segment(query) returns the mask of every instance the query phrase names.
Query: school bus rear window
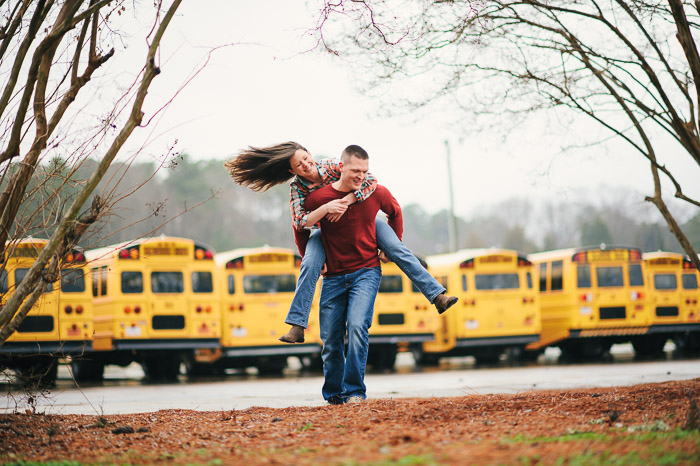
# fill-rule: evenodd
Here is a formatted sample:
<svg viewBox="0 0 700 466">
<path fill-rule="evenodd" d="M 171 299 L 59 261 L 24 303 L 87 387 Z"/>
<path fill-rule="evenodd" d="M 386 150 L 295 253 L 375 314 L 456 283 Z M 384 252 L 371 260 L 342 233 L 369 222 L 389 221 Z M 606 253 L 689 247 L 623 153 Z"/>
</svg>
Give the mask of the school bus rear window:
<svg viewBox="0 0 700 466">
<path fill-rule="evenodd" d="M 643 286 L 644 284 L 643 276 L 640 264 L 631 264 L 628 266 L 630 286 Z"/>
<path fill-rule="evenodd" d="M 27 268 L 19 268 L 15 270 L 15 289 L 18 287 L 27 274 L 29 269 Z M 43 293 L 51 292 L 53 289 L 53 283 L 47 283 Z"/>
<path fill-rule="evenodd" d="M 126 271 L 121 273 L 121 291 L 126 294 L 141 293 L 143 292 L 143 277 L 141 271 Z"/>
<path fill-rule="evenodd" d="M 252 294 L 268 293 L 291 292 L 295 291 L 296 282 L 294 274 L 282 274 L 280 275 L 248 275 L 244 276 L 243 284 L 245 293 Z"/>
<path fill-rule="evenodd" d="M 182 293 L 184 290 L 183 272 L 176 272 L 151 272 L 151 289 L 153 293 Z"/>
<path fill-rule="evenodd" d="M 591 288 L 591 283 L 590 266 L 588 265 L 579 265 L 577 268 L 577 284 L 578 288 Z"/>
<path fill-rule="evenodd" d="M 624 285 L 623 280 L 623 274 L 622 267 L 605 267 L 597 266 L 596 271 L 597 283 L 598 287 L 621 287 Z"/>
<path fill-rule="evenodd" d="M 513 273 L 511 274 L 477 274 L 475 277 L 475 286 L 477 290 L 490 290 L 513 289 L 519 289 L 519 278 L 517 273 Z"/>
<path fill-rule="evenodd" d="M 231 295 L 235 294 L 235 279 L 233 275 L 228 275 L 228 293 Z"/>
<path fill-rule="evenodd" d="M 85 292 L 85 286 L 84 273 L 82 269 L 65 269 L 61 271 L 61 291 L 69 293 L 74 292 Z"/>
<path fill-rule="evenodd" d="M 693 274 L 684 274 L 682 278 L 683 289 L 688 290 L 694 290 L 698 289 L 697 275 Z"/>
<path fill-rule="evenodd" d="M 383 293 L 401 293 L 403 290 L 402 275 L 382 275 L 381 279 L 378 292 Z"/>
<path fill-rule="evenodd" d="M 212 272 L 200 271 L 198 272 L 193 272 L 191 277 L 192 281 L 192 291 L 195 293 L 213 293 L 213 285 Z"/>
<path fill-rule="evenodd" d="M 655 289 L 660 290 L 673 290 L 677 289 L 677 279 L 675 274 L 654 274 L 654 285 Z"/>
</svg>

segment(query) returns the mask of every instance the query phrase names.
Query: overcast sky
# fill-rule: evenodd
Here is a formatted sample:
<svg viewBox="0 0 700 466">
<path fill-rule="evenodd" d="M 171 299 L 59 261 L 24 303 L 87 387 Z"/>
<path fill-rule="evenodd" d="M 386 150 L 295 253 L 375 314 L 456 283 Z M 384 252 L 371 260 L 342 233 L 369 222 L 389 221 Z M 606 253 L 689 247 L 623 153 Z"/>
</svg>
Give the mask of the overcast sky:
<svg viewBox="0 0 700 466">
<path fill-rule="evenodd" d="M 147 100 L 147 114 L 166 100 L 205 59 L 212 48 L 226 44 L 234 44 L 212 52 L 208 65 L 187 85 L 163 115 L 137 137 L 148 135 L 150 143 L 143 157 L 161 153 L 177 138 L 178 148 L 196 159 L 225 159 L 248 145 L 267 145 L 292 139 L 306 146 L 315 156 L 338 156 L 347 144 L 360 144 L 371 154 L 370 168 L 382 184 L 387 185 L 401 204 L 418 203 L 431 213 L 449 206 L 445 140 L 450 140 L 456 210 L 459 215 L 477 214 L 480 207 L 513 197 L 566 200 L 585 187 L 628 187 L 647 195 L 653 192 L 648 164 L 622 144 L 563 153 L 560 146 L 567 132 L 600 131 L 596 126 L 558 129 L 552 134 L 551 125 L 538 119 L 513 132 L 506 142 L 488 132 L 464 135 L 445 129 L 454 116 L 436 109 L 418 118 L 377 118 L 377 103 L 357 93 L 354 70 L 341 60 L 319 53 L 297 54 L 311 45 L 302 33 L 314 24 L 314 1 L 297 0 L 209 0 L 205 2 L 185 1 L 165 38 L 161 56 L 162 73 L 154 82 Z M 679 173 L 688 194 L 700 197 L 699 170 L 686 156 L 670 147 L 668 164 Z M 140 42 L 129 41 L 129 60 L 140 60 L 143 55 Z M 110 64 L 112 73 L 121 66 L 117 59 Z"/>
</svg>

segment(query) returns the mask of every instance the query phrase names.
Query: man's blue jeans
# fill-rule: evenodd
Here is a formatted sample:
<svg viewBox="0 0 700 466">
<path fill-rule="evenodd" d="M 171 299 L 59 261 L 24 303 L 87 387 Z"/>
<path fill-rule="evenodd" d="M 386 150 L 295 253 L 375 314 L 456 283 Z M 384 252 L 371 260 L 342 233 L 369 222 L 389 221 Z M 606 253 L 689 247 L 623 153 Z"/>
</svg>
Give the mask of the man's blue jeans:
<svg viewBox="0 0 700 466">
<path fill-rule="evenodd" d="M 320 230 L 316 229 L 311 233 L 301 265 L 300 274 L 293 299 L 285 321 L 287 324 L 307 327 L 310 310 L 318 279 L 326 257 L 325 251 L 322 243 Z M 376 234 L 378 246 L 407 276 L 417 287 L 431 303 L 439 295 L 447 290 L 422 266 L 420 262 L 401 241 L 390 226 L 382 220 L 376 220 Z"/>
<path fill-rule="evenodd" d="M 320 330 L 323 343 L 322 356 L 325 381 L 321 392 L 325 400 L 336 399 L 346 400 L 349 396 L 359 396 L 366 399 L 366 390 L 364 379 L 369 343 L 369 329 L 372 323 L 374 304 L 381 278 L 381 267 L 362 268 L 355 272 L 340 276 L 324 277 L 320 305 Z M 348 346 L 346 356 L 344 340 L 347 330 Z"/>
</svg>

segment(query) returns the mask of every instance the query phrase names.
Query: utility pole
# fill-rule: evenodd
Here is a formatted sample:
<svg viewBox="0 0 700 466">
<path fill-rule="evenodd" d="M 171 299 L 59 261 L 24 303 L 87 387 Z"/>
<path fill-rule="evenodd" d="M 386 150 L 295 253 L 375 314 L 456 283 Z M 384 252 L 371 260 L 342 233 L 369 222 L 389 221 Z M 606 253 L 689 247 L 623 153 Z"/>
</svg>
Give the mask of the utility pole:
<svg viewBox="0 0 700 466">
<path fill-rule="evenodd" d="M 447 162 L 447 174 L 449 194 L 448 228 L 448 243 L 450 252 L 453 252 L 457 250 L 457 227 L 454 214 L 454 201 L 452 177 L 451 156 L 449 141 L 445 139 L 446 154 Z"/>
</svg>

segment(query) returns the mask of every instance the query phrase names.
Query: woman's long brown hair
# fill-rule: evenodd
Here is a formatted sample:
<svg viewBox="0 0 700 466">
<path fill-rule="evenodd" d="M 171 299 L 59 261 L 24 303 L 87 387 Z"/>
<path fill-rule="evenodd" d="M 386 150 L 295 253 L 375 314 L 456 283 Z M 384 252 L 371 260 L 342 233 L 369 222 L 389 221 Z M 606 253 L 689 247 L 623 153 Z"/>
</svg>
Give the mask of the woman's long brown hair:
<svg viewBox="0 0 700 466">
<path fill-rule="evenodd" d="M 234 158 L 225 162 L 224 166 L 235 183 L 246 186 L 255 191 L 264 191 L 276 185 L 286 182 L 294 176 L 290 171 L 290 159 L 296 151 L 300 149 L 308 152 L 304 147 L 295 142 L 290 141 L 284 143 L 262 148 L 258 148 L 250 146 L 245 150 L 240 151 Z"/>
</svg>

